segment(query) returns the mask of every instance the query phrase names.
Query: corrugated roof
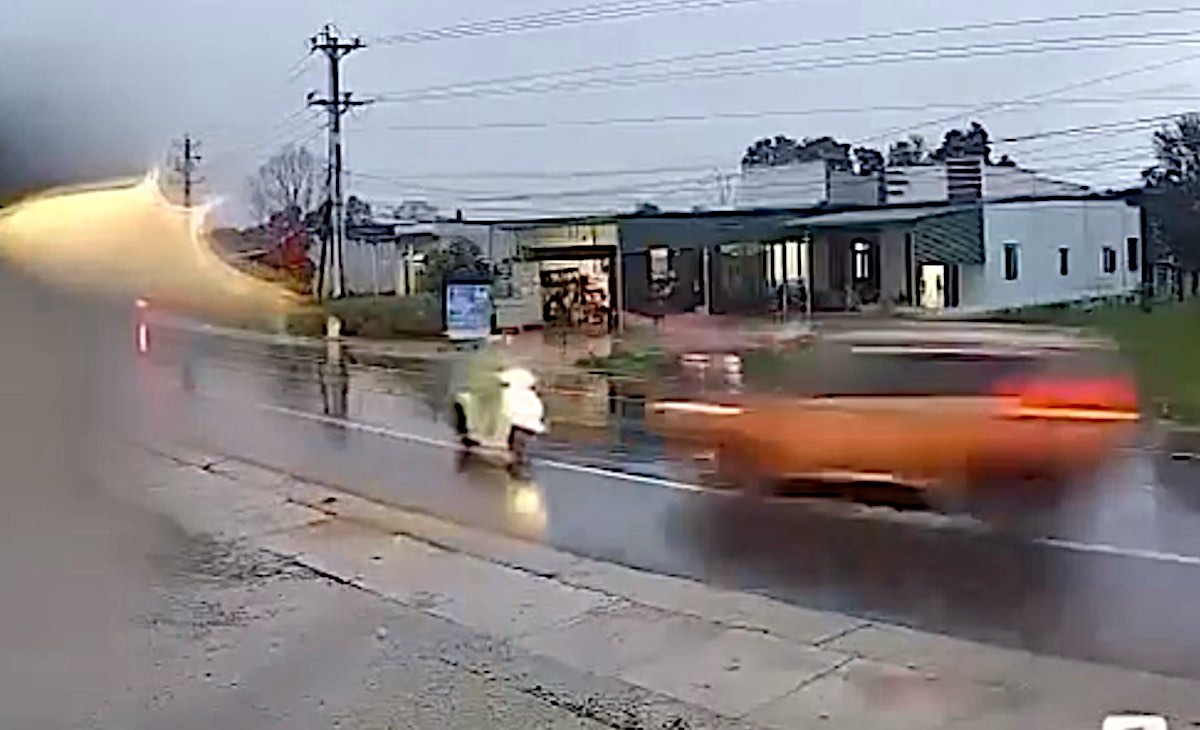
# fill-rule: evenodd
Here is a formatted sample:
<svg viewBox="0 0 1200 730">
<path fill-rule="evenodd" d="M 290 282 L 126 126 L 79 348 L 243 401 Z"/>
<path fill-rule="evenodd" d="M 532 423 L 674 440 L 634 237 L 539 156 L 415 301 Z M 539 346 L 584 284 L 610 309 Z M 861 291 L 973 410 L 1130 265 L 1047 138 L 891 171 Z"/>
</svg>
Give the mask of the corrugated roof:
<svg viewBox="0 0 1200 730">
<path fill-rule="evenodd" d="M 846 211 L 792 219 L 786 224 L 799 227 L 820 228 L 870 226 L 901 223 L 913 223 L 926 219 L 954 214 L 974 209 L 975 206 L 949 206 L 945 204 L 911 208 L 884 207 L 869 209 Z"/>
</svg>

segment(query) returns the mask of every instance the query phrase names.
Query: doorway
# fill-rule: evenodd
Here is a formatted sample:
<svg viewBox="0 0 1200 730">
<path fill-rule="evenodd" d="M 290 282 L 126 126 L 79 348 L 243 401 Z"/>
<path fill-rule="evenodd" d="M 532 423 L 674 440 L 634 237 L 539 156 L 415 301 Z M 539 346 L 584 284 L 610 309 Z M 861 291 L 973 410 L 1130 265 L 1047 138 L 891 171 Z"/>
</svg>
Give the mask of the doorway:
<svg viewBox="0 0 1200 730">
<path fill-rule="evenodd" d="M 920 278 L 919 282 L 920 302 L 921 307 L 927 309 L 942 309 L 945 305 L 945 292 L 947 267 L 943 264 L 921 264 L 920 269 Z"/>
</svg>

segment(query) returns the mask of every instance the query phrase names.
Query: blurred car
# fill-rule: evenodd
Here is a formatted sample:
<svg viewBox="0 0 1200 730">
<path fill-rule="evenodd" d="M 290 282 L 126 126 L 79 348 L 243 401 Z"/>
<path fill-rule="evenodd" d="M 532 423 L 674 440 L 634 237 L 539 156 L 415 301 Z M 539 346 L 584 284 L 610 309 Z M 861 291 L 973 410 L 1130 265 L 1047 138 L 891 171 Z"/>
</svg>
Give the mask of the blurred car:
<svg viewBox="0 0 1200 730">
<path fill-rule="evenodd" d="M 754 383 L 748 356 L 746 386 L 739 392 L 714 393 L 653 402 L 648 420 L 675 447 L 712 456 L 717 484 L 755 491 L 769 491 L 782 482 L 802 482 L 849 490 L 866 485 L 888 485 L 916 491 L 925 503 L 955 510 L 999 500 L 1056 504 L 1069 486 L 1099 468 L 1119 445 L 1129 438 L 1138 418 L 1138 401 L 1133 382 L 1110 346 L 1069 332 L 1046 329 L 941 324 L 846 332 L 822 337 L 784 368 L 776 367 L 773 383 Z"/>
</svg>

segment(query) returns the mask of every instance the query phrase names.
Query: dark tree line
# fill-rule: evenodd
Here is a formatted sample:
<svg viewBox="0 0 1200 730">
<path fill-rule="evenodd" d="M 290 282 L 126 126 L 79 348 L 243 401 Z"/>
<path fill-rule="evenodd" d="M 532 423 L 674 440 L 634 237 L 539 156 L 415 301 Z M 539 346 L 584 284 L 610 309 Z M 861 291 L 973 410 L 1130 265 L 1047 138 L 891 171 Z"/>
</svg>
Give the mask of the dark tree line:
<svg viewBox="0 0 1200 730">
<path fill-rule="evenodd" d="M 1188 287 L 1195 296 L 1200 288 L 1200 115 L 1192 113 L 1182 115 L 1154 133 L 1152 143 L 1157 163 L 1143 172 L 1145 191 L 1143 202 L 1146 214 L 1147 256 L 1151 258 L 1150 264 L 1159 263 L 1170 264 L 1169 270 L 1172 274 L 1172 287 L 1176 296 L 1182 298 Z M 1190 287 L 1185 286 L 1185 275 L 1190 279 Z"/>
<path fill-rule="evenodd" d="M 747 148 L 741 162 L 743 168 L 782 166 L 822 160 L 832 163 L 835 167 L 866 175 L 876 174 L 888 166 L 918 166 L 962 157 L 979 157 L 985 164 L 1001 166 L 1016 166 L 1006 155 L 994 161 L 991 139 L 987 130 L 975 121 L 966 129 L 951 129 L 946 132 L 940 146 L 933 150 L 928 149 L 923 138 L 915 135 L 891 144 L 885 153 L 869 146 L 853 147 L 830 136 L 796 139 L 783 135 L 759 139 Z"/>
</svg>

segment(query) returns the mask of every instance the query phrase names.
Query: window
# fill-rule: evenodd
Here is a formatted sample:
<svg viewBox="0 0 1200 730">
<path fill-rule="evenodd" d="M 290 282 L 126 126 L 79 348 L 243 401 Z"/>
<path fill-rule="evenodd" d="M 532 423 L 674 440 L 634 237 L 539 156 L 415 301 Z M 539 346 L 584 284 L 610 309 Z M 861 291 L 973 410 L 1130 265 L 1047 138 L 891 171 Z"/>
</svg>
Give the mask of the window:
<svg viewBox="0 0 1200 730">
<path fill-rule="evenodd" d="M 1140 253 L 1139 246 L 1139 239 L 1135 237 L 1127 238 L 1127 264 L 1129 272 L 1137 272 L 1139 268 Z"/>
<path fill-rule="evenodd" d="M 1019 265 L 1018 244 L 1014 243 L 1004 243 L 1004 273 L 1005 279 L 1010 281 L 1018 279 L 1019 274 Z"/>
<path fill-rule="evenodd" d="M 855 280 L 862 281 L 869 280 L 871 275 L 870 268 L 870 245 L 867 241 L 859 239 L 853 242 L 853 260 L 854 276 Z"/>
<path fill-rule="evenodd" d="M 1065 247 L 1060 247 L 1058 250 L 1058 268 L 1061 276 L 1067 276 L 1069 272 L 1069 248 Z"/>
<path fill-rule="evenodd" d="M 670 251 L 666 248 L 652 248 L 648 249 L 649 263 L 649 276 L 652 280 L 664 278 L 668 276 L 670 269 Z"/>
<path fill-rule="evenodd" d="M 1106 246 L 1102 248 L 1102 264 L 1103 272 L 1111 274 L 1115 272 L 1117 268 L 1117 259 L 1116 252 L 1112 247 Z"/>
</svg>

